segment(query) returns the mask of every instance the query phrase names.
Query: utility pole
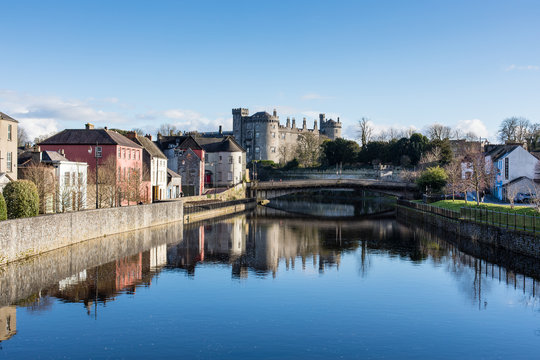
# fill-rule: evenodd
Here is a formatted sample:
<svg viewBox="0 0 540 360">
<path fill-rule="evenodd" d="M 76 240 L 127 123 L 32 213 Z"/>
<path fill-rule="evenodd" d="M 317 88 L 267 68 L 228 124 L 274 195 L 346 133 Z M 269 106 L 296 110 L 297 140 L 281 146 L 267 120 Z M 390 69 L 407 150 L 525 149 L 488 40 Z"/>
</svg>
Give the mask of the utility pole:
<svg viewBox="0 0 540 360">
<path fill-rule="evenodd" d="M 101 152 L 98 156 L 98 142 L 96 142 L 96 145 L 94 154 L 96 161 L 96 203 L 96 209 L 100 208 L 99 207 L 99 202 L 98 181 L 99 178 L 98 173 L 98 165 L 99 167 L 98 160 L 100 156 L 101 158 Z"/>
</svg>

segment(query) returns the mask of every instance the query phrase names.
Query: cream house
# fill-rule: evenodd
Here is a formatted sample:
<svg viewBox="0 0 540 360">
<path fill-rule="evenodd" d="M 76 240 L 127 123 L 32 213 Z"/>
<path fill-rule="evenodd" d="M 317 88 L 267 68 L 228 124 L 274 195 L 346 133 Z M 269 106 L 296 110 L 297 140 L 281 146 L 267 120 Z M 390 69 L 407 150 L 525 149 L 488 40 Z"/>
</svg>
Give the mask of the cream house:
<svg viewBox="0 0 540 360">
<path fill-rule="evenodd" d="M 18 121 L 5 114 L 0 111 L 0 177 L 15 180 L 17 179 L 17 140 Z"/>
</svg>

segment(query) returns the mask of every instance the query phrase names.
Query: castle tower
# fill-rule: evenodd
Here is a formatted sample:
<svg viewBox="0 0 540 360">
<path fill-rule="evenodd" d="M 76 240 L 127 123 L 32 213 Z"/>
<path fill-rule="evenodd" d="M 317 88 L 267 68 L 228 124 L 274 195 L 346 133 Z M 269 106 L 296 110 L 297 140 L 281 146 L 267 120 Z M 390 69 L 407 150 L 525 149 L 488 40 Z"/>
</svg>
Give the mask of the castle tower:
<svg viewBox="0 0 540 360">
<path fill-rule="evenodd" d="M 235 108 L 237 109 L 232 109 L 233 121 L 233 133 L 236 140 L 240 143 L 242 143 L 244 135 L 243 130 L 243 117 L 247 117 L 249 114 L 249 110 L 245 108 Z"/>
</svg>

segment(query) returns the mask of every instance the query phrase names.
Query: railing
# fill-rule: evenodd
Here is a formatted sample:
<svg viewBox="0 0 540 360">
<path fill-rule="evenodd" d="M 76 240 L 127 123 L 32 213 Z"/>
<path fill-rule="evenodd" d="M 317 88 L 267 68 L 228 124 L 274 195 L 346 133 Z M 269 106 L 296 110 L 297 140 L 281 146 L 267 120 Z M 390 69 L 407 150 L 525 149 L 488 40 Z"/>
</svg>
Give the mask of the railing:
<svg viewBox="0 0 540 360">
<path fill-rule="evenodd" d="M 515 213 L 500 211 L 478 208 L 463 207 L 460 210 L 461 219 L 472 221 L 479 223 L 487 224 L 510 229 L 534 232 L 540 231 L 540 216 L 524 215 Z"/>
<path fill-rule="evenodd" d="M 232 206 L 250 203 L 257 201 L 253 198 L 249 198 L 245 199 L 228 201 L 219 201 L 210 203 L 193 205 L 187 204 L 184 205 L 184 215 L 187 215 L 195 213 L 227 207 Z"/>
<path fill-rule="evenodd" d="M 497 210 L 490 210 L 486 208 L 461 207 L 459 212 L 421 203 L 410 202 L 405 200 L 397 200 L 397 204 L 403 206 L 438 215 L 453 219 L 469 221 L 484 224 L 510 229 L 531 232 L 535 233 L 540 231 L 540 216 L 525 215 Z"/>
</svg>

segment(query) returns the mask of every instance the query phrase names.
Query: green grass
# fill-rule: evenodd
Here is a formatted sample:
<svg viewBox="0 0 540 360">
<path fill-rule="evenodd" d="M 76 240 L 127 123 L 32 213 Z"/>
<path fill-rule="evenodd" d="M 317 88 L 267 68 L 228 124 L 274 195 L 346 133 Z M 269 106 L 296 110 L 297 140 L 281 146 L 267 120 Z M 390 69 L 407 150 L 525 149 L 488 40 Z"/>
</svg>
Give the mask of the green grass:
<svg viewBox="0 0 540 360">
<path fill-rule="evenodd" d="M 518 214 L 523 215 L 527 215 L 534 216 L 540 214 L 532 207 L 515 205 L 513 209 L 508 205 L 493 204 L 481 203 L 478 205 L 473 201 L 468 201 L 466 204 L 464 200 L 443 200 L 436 202 L 430 204 L 430 205 L 459 212 L 462 207 L 468 207 L 480 209 L 486 209 L 494 211 L 506 212 Z"/>
</svg>

